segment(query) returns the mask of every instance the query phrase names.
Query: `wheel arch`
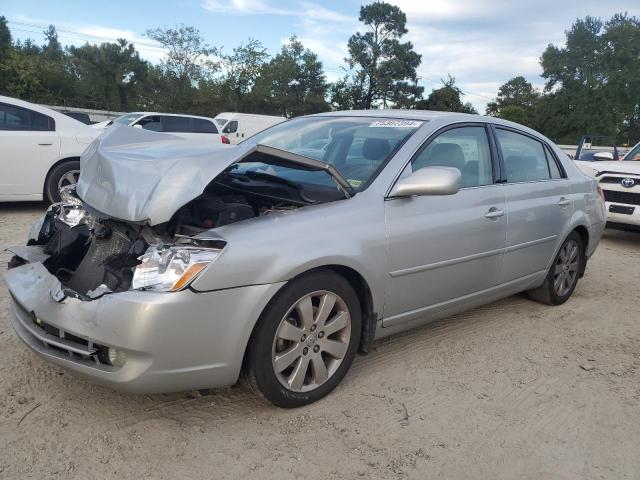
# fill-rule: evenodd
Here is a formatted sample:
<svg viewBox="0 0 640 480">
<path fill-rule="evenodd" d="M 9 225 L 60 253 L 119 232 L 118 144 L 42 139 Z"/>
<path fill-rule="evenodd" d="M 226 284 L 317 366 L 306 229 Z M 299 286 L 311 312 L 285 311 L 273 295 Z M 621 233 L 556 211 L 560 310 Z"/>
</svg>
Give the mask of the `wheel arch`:
<svg viewBox="0 0 640 480">
<path fill-rule="evenodd" d="M 587 254 L 589 243 L 589 232 L 587 228 L 583 225 L 578 225 L 571 231 L 577 233 L 580 237 L 582 241 L 583 245 L 583 255 L 584 257 L 581 263 L 581 267 L 579 272 L 579 278 L 583 277 L 586 267 Z"/>
<path fill-rule="evenodd" d="M 65 157 L 58 160 L 50 166 L 45 176 L 44 181 L 42 186 L 43 198 L 46 201 L 48 201 L 47 194 L 47 185 L 52 171 L 58 166 L 66 162 L 73 161 L 80 161 L 80 156 L 68 156 L 70 157 Z"/>
<path fill-rule="evenodd" d="M 289 279 L 287 283 L 294 281 L 299 277 L 323 270 L 333 272 L 343 277 L 352 285 L 360 303 L 362 315 L 362 331 L 360 337 L 358 350 L 364 353 L 368 353 L 374 338 L 377 324 L 377 314 L 374 310 L 373 294 L 369 285 L 365 279 L 358 271 L 351 267 L 339 264 L 326 264 L 313 267 L 304 271 Z M 264 313 L 268 309 L 272 302 L 280 293 L 282 289 L 278 289 L 274 294 L 264 308 L 261 314 L 253 326 L 244 348 L 242 363 L 242 369 L 245 369 L 252 340 Z"/>
</svg>

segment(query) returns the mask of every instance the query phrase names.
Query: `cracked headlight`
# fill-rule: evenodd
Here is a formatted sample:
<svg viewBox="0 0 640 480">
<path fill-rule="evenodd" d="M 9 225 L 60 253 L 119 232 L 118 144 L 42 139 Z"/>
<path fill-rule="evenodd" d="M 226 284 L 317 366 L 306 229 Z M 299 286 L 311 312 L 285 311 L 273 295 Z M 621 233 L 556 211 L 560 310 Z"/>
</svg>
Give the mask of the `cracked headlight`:
<svg viewBox="0 0 640 480">
<path fill-rule="evenodd" d="M 211 263 L 216 260 L 222 250 L 217 249 L 183 246 L 152 246 L 139 258 L 142 262 L 135 268 L 131 288 L 166 292 L 179 291 L 187 286 Z"/>
</svg>

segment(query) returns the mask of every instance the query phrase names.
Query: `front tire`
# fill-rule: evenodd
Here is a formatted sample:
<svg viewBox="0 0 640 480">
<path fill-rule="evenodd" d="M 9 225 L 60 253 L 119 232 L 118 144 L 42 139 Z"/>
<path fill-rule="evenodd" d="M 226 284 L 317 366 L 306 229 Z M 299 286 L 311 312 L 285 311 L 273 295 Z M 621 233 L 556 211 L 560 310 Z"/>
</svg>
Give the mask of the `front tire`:
<svg viewBox="0 0 640 480">
<path fill-rule="evenodd" d="M 548 272 L 544 282 L 541 286 L 533 290 L 527 292 L 528 296 L 534 300 L 549 305 L 559 305 L 564 303 L 569 299 L 576 287 L 580 273 L 584 268 L 585 257 L 584 252 L 584 247 L 582 239 L 578 233 L 573 230 L 568 236 L 563 243 Z"/>
<path fill-rule="evenodd" d="M 45 198 L 51 203 L 56 203 L 61 200 L 59 192 L 60 188 L 77 182 L 80 171 L 80 164 L 79 160 L 69 160 L 54 166 L 48 174 L 45 186 Z"/>
<path fill-rule="evenodd" d="M 269 401 L 278 406 L 288 408 L 299 407 L 316 401 L 325 396 L 337 386 L 345 375 L 355 357 L 360 338 L 362 317 L 359 301 L 353 288 L 345 278 L 329 270 L 322 270 L 301 276 L 287 284 L 269 304 L 262 315 L 250 341 L 247 373 L 250 385 Z"/>
</svg>

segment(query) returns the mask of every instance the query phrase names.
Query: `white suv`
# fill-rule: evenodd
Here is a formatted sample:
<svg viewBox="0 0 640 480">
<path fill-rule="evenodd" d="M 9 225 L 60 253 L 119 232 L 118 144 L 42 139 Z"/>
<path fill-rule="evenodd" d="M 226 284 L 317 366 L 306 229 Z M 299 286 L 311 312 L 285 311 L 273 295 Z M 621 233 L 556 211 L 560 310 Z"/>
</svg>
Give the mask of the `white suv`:
<svg viewBox="0 0 640 480">
<path fill-rule="evenodd" d="M 605 161 L 587 162 L 579 161 L 575 162 L 583 172 L 595 177 L 599 182 L 600 187 L 603 191 L 606 204 L 608 226 L 627 229 L 640 230 L 640 142 L 630 150 L 621 161 Z"/>
<path fill-rule="evenodd" d="M 88 145 L 100 132 L 64 114 L 42 106 L 0 95 L 0 159 L 2 160 L 0 168 L 0 201 L 24 201 L 45 199 L 51 202 L 59 201 L 59 188 L 68 184 L 75 183 L 79 174 L 79 156 Z"/>
<path fill-rule="evenodd" d="M 120 124 L 157 132 L 168 133 L 184 138 L 193 139 L 211 140 L 217 143 L 228 144 L 229 142 L 226 137 L 221 136 L 213 118 L 197 116 L 177 114 L 145 112 L 133 112 L 121 116 L 111 121 L 95 124 L 93 128 L 103 129 L 115 124 Z"/>
</svg>

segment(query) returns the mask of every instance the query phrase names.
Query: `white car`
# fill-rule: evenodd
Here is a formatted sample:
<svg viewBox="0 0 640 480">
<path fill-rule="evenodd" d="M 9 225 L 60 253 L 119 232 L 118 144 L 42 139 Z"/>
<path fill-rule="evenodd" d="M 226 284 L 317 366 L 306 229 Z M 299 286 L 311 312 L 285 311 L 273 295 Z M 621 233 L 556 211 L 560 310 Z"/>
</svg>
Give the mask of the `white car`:
<svg viewBox="0 0 640 480">
<path fill-rule="evenodd" d="M 285 117 L 264 115 L 228 112 L 224 112 L 219 114 L 215 117 L 215 121 L 222 132 L 223 136 L 227 138 L 231 144 L 237 144 L 263 130 L 287 120 Z"/>
<path fill-rule="evenodd" d="M 157 132 L 167 133 L 184 138 L 191 139 L 197 139 L 212 140 L 218 143 L 228 144 L 230 142 L 219 133 L 219 129 L 214 118 L 189 115 L 148 112 L 135 112 L 126 114 L 112 120 L 93 125 L 95 129 L 104 129 L 114 124 L 120 124 Z"/>
<path fill-rule="evenodd" d="M 51 202 L 59 201 L 59 188 L 76 182 L 79 175 L 79 156 L 100 132 L 64 114 L 42 106 L 0 95 L 0 157 L 2 161 L 0 173 L 0 201 L 36 201 L 45 199 Z"/>
<path fill-rule="evenodd" d="M 594 162 L 574 161 L 583 172 L 598 179 L 599 185 L 603 192 L 606 204 L 608 226 L 629 229 L 640 229 L 640 160 L 640 142 L 624 156 L 621 161 L 600 161 Z"/>
</svg>

